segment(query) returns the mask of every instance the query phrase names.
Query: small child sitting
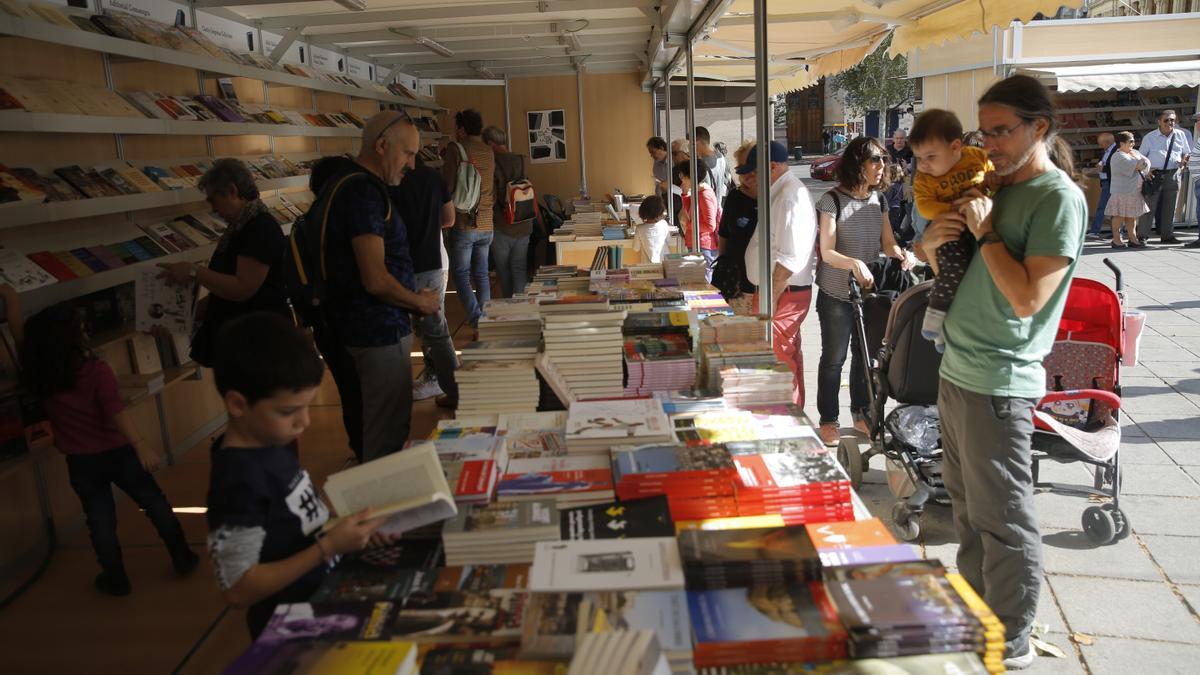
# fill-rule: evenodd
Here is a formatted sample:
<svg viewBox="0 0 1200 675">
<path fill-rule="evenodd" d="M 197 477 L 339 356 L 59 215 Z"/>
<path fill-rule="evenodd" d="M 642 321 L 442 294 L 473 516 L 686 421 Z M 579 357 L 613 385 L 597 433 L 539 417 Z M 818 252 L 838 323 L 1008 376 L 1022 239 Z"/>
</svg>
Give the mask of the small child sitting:
<svg viewBox="0 0 1200 675">
<path fill-rule="evenodd" d="M 318 534 L 330 516 L 307 471 L 303 470 L 291 445 L 309 425 L 308 408 L 322 379 L 324 367 L 310 342 L 287 320 L 271 312 L 250 313 L 224 325 L 218 334 L 213 365 L 215 382 L 230 417 L 226 433 L 212 444 L 207 518 L 209 527 L 208 547 L 222 594 L 233 607 L 248 607 L 247 618 L 252 638 L 258 638 L 278 603 L 306 602 L 319 585 L 331 561 L 340 554 L 362 549 L 383 520 L 370 520 L 369 509 L 340 521 L 321 538 Z"/>
<path fill-rule="evenodd" d="M 979 148 L 964 146 L 962 125 L 953 112 L 933 108 L 922 113 L 917 118 L 909 135 L 909 144 L 912 149 L 917 169 L 913 184 L 915 207 L 921 217 L 930 220 L 950 210 L 954 201 L 973 189 L 984 190 L 987 176 L 994 168 L 985 151 Z M 943 324 L 956 292 L 963 279 L 974 250 L 970 232 L 965 230 L 959 240 L 946 243 L 937 249 L 936 258 L 938 274 L 931 289 L 921 335 L 933 341 L 939 353 L 944 350 Z"/>
<path fill-rule="evenodd" d="M 122 559 L 112 487 L 118 486 L 144 511 L 165 544 L 176 573 L 186 575 L 196 567 L 199 558 L 188 545 L 183 530 L 163 492 L 151 474 L 162 459 L 158 451 L 144 443 L 123 404 L 114 370 L 90 350 L 84 324 L 73 308 L 59 304 L 40 311 L 23 324 L 18 293 L 6 284 L 0 291 L 6 303 L 7 320 L 20 348 L 20 360 L 25 389 L 42 400 L 57 448 L 66 456 L 70 484 L 79 497 L 101 572 L 93 582 L 100 592 L 115 596 L 128 595 L 132 589 Z"/>
<path fill-rule="evenodd" d="M 645 198 L 641 204 L 638 213 L 643 222 L 635 227 L 634 249 L 640 252 L 646 258 L 645 262 L 659 264 L 668 252 L 669 227 L 664 217 L 665 211 L 664 201 L 658 195 L 652 195 Z"/>
</svg>

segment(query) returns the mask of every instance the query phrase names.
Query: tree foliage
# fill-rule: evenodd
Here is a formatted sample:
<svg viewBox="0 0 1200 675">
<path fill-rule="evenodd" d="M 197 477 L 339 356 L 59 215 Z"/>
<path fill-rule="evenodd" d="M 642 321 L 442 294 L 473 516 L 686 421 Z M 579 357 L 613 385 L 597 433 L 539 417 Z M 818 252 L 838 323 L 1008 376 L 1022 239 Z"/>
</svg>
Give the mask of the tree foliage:
<svg viewBox="0 0 1200 675">
<path fill-rule="evenodd" d="M 844 93 L 846 109 L 854 116 L 862 116 L 871 111 L 887 111 L 909 103 L 913 100 L 915 89 L 913 81 L 907 78 L 907 58 L 903 54 L 891 59 L 887 54 L 893 35 L 888 35 L 877 49 L 856 66 L 830 78 L 829 84 L 833 89 Z"/>
</svg>

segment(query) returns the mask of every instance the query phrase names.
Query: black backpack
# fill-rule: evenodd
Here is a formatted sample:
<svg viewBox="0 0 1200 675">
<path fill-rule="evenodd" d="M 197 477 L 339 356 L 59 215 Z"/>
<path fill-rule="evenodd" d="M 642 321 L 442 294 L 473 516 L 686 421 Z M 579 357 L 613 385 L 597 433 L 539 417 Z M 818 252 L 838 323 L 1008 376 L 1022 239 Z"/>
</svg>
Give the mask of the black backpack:
<svg viewBox="0 0 1200 675">
<path fill-rule="evenodd" d="M 364 181 L 380 190 L 388 209 L 387 218 L 390 222 L 392 205 L 387 187 L 375 176 L 365 171 L 356 171 L 327 181 L 305 215 L 295 219 L 289 238 L 288 253 L 285 257 L 285 271 L 289 298 L 293 308 L 301 322 L 306 326 L 313 327 L 324 318 L 320 308 L 328 298 L 328 277 L 325 263 L 326 239 L 330 209 L 338 192 L 348 185 Z"/>
</svg>

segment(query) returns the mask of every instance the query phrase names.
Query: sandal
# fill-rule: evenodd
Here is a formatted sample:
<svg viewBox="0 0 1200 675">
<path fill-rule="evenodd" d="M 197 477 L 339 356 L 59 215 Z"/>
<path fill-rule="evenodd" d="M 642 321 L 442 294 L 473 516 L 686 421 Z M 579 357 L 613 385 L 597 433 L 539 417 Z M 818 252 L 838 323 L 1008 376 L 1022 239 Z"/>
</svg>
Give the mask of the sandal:
<svg viewBox="0 0 1200 675">
<path fill-rule="evenodd" d="M 1125 243 L 1112 242 L 1111 244 L 1111 248 L 1116 249 L 1123 249 L 1128 247 Z"/>
</svg>

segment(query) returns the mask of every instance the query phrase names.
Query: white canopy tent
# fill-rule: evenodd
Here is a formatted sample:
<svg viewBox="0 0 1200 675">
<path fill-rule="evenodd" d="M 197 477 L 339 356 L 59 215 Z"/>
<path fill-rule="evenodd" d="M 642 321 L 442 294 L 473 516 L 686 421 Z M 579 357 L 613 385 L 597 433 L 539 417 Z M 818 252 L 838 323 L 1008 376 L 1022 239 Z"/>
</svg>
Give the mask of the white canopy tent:
<svg viewBox="0 0 1200 675">
<path fill-rule="evenodd" d="M 1028 69 L 1037 75 L 1053 77 L 1059 92 L 1075 92 L 1105 90 L 1131 90 L 1178 87 L 1200 87 L 1200 59 L 1183 61 L 1123 63 Z"/>
</svg>

